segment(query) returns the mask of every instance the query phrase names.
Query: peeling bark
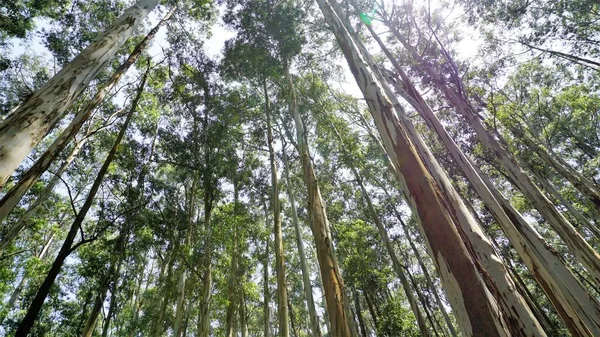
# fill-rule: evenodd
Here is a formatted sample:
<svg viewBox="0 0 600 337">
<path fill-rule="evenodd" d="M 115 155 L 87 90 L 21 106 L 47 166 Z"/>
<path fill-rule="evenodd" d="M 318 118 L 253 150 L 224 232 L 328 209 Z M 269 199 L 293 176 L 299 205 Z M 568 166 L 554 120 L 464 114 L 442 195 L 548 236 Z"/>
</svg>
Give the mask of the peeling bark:
<svg viewBox="0 0 600 337">
<path fill-rule="evenodd" d="M 65 113 L 82 92 L 86 89 L 90 81 L 101 71 L 149 13 L 157 6 L 159 0 L 140 0 L 122 14 L 112 26 L 107 29 L 101 37 L 86 48 L 72 61 L 46 83 L 33 95 L 19 106 L 17 110 L 0 124 L 0 188 L 4 184 L 29 153 L 63 117 Z"/>
</svg>

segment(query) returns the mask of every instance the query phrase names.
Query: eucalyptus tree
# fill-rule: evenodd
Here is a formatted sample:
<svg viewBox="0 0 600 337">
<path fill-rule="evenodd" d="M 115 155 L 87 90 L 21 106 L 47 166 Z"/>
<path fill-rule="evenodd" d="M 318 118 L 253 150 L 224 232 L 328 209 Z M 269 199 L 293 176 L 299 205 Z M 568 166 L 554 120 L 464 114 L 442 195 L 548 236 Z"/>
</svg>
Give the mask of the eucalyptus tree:
<svg viewBox="0 0 600 337">
<path fill-rule="evenodd" d="M 89 238 L 82 237 L 81 241 L 74 245 L 73 244 L 76 237 L 79 232 L 87 214 L 93 203 L 97 192 L 111 163 L 124 136 L 131 119 L 137 108 L 137 104 L 141 98 L 150 67 L 142 77 L 142 79 L 135 98 L 132 102 L 131 107 L 116 139 L 88 194 L 85 202 L 79 211 L 59 252 L 51 268 L 31 304 L 25 316 L 16 331 L 16 336 L 27 336 L 32 327 L 47 296 L 67 257 L 78 247 L 93 240 L 93 236 Z"/>
<path fill-rule="evenodd" d="M 49 147 L 35 163 L 4 196 L 0 202 L 0 222 L 6 218 L 12 209 L 16 206 L 23 196 L 55 160 L 93 114 L 96 109 L 102 102 L 106 96 L 118 83 L 121 78 L 138 59 L 157 33 L 160 27 L 166 23 L 174 12 L 171 11 L 152 29 L 134 49 L 127 59 L 113 74 L 92 99 L 88 101 L 62 133 Z M 47 184 L 46 190 L 50 191 L 54 188 L 60 177 L 80 150 L 85 141 L 96 132 L 92 130 L 81 137 L 57 173 L 55 179 Z M 26 223 L 23 219 L 13 225 L 3 237 L 0 246 L 0 253 L 20 232 Z M 24 218 L 38 206 L 32 204 L 24 216 Z M 39 198 L 41 202 L 46 195 L 43 194 Z"/>
<path fill-rule="evenodd" d="M 585 267 L 595 280 L 600 277 L 600 257 L 575 229 L 571 223 L 564 217 L 533 182 L 520 166 L 514 156 L 508 150 L 501 139 L 497 139 L 496 135 L 488 130 L 487 126 L 482 121 L 477 110 L 486 108 L 472 102 L 466 91 L 456 64 L 443 45 L 435 47 L 438 53 L 433 52 L 426 56 L 422 56 L 418 51 L 418 47 L 412 44 L 413 37 L 406 31 L 402 31 L 410 28 L 396 24 L 396 21 L 386 11 L 383 15 L 383 21 L 390 29 L 394 37 L 407 52 L 411 59 L 419 65 L 418 70 L 429 79 L 434 88 L 440 92 L 456 109 L 475 132 L 479 141 L 490 151 L 495 154 L 496 160 L 507 173 L 511 181 L 532 203 L 544 218 L 560 236 L 572 252 Z M 435 66 L 424 58 L 426 58 L 438 57 L 444 61 L 444 65 Z M 447 71 L 450 75 L 450 80 L 442 78 Z M 428 25 L 431 19 L 428 15 L 424 20 Z M 416 24 L 417 20 L 413 20 L 410 25 Z"/>
<path fill-rule="evenodd" d="M 0 187 L 4 184 L 27 155 L 64 116 L 65 112 L 69 109 L 75 99 L 85 90 L 89 83 L 96 75 L 115 54 L 146 16 L 158 4 L 158 0 L 143 0 L 134 5 L 122 14 L 112 26 L 96 41 L 81 52 L 78 56 L 47 82 L 33 95 L 24 102 L 6 119 L 0 125 L 0 142 L 2 146 L 0 150 Z"/>
</svg>

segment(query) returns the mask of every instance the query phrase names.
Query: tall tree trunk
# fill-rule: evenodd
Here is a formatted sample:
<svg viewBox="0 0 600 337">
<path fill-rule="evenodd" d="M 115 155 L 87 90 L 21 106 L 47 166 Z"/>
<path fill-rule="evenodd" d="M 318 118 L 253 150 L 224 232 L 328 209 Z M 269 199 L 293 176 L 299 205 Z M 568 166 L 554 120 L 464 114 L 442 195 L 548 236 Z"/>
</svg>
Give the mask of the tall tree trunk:
<svg viewBox="0 0 600 337">
<path fill-rule="evenodd" d="M 133 116 L 137 108 L 138 103 L 141 98 L 149 71 L 149 68 L 144 74 L 136 96 L 132 102 L 131 107 L 116 139 L 110 151 L 93 184 L 83 205 L 77 215 L 57 256 L 52 266 L 32 302 L 25 316 L 16 331 L 16 336 L 27 336 L 33 325 L 37 317 L 50 290 L 62 268 L 64 262 L 71 252 L 86 241 L 82 241 L 75 246 L 72 245 L 79 230 L 82 225 L 86 215 L 92 205 L 96 195 L 123 138 Z"/>
<path fill-rule="evenodd" d="M 481 261 L 481 266 L 485 269 L 480 271 L 488 288 L 496 298 L 503 314 L 506 327 L 516 336 L 545 336 L 543 329 L 520 294 L 515 291 L 515 286 L 501 261 L 497 256 L 490 241 L 469 212 L 464 203 L 447 178 L 444 172 L 425 146 L 410 124 L 410 120 L 406 119 L 404 123 L 413 134 L 413 138 L 417 146 L 425 154 L 423 158 L 429 167 L 437 172 L 434 177 L 445 192 L 453 213 L 458 214 L 456 223 L 461 226 L 463 232 L 471 243 L 476 258 Z M 435 116 L 418 93 L 399 65 L 369 25 L 368 29 L 382 48 L 396 69 L 403 77 L 403 82 L 412 95 L 403 95 L 427 121 L 429 126 L 441 134 L 445 145 L 449 147 L 454 158 L 460 158 L 464 161 L 462 154 L 458 148 L 438 122 L 439 129 L 434 128 L 435 123 L 428 119 L 435 119 Z M 387 94 L 395 104 L 397 99 L 392 92 Z M 399 114 L 401 120 L 406 118 Z"/>
<path fill-rule="evenodd" d="M 111 305 L 116 296 L 117 291 L 116 291 L 121 269 L 122 262 L 124 258 L 126 238 L 127 236 L 127 231 L 124 227 L 120 232 L 118 239 L 115 246 L 115 251 L 118 255 L 117 259 L 113 260 L 112 265 L 108 274 L 102 282 L 96 295 L 92 309 L 88 316 L 82 335 L 82 337 L 92 337 L 98 318 L 101 311 L 111 284 L 112 284 L 113 290 L 111 298 Z M 110 321 L 110 315 L 107 315 L 104 326 Z"/>
<path fill-rule="evenodd" d="M 531 202 L 534 206 L 558 234 L 576 257 L 587 269 L 597 283 L 600 283 L 600 257 L 575 229 L 569 221 L 560 214 L 556 208 L 532 181 L 518 164 L 514 157 L 508 151 L 505 146 L 488 131 L 473 107 L 462 95 L 447 85 L 441 74 L 436 71 L 431 64 L 425 62 L 414 47 L 407 42 L 394 26 L 386 22 L 394 35 L 409 52 L 415 60 L 422 63 L 427 74 L 432 77 L 432 81 L 474 130 L 479 140 L 496 158 L 501 165 L 507 172 L 512 181 Z"/>
<path fill-rule="evenodd" d="M 377 331 L 378 321 L 378 317 L 376 312 L 374 309 L 373 304 L 367 292 L 363 288 L 363 295 L 367 304 L 368 310 L 370 314 L 376 333 Z"/>
<path fill-rule="evenodd" d="M 265 105 L 267 124 L 267 140 L 269 152 L 269 160 L 271 168 L 272 200 L 272 206 L 274 218 L 275 254 L 277 282 L 278 320 L 279 329 L 277 334 L 281 337 L 289 337 L 289 317 L 287 301 L 287 292 L 285 282 L 285 272 L 283 242 L 282 226 L 280 210 L 279 191 L 279 186 L 277 174 L 277 170 L 273 145 L 273 138 L 271 120 L 271 112 L 266 81 L 264 81 L 263 86 L 266 104 Z"/>
<path fill-rule="evenodd" d="M 210 329 L 210 304 L 212 296 L 212 248 L 211 219 L 212 205 L 207 205 L 208 202 L 205 202 L 205 231 L 207 234 L 206 244 L 205 244 L 207 252 L 205 255 L 205 263 L 203 277 L 202 297 L 200 305 L 200 316 L 198 322 L 198 337 L 208 337 Z"/>
<path fill-rule="evenodd" d="M 303 283 L 304 291 L 311 325 L 311 336 L 316 337 L 321 337 L 321 331 L 319 322 L 319 318 L 316 311 L 309 271 L 306 259 L 304 245 L 300 229 L 294 193 L 293 193 L 291 184 L 289 162 L 284 144 L 282 149 L 285 168 L 286 185 L 292 213 L 292 218 L 295 230 L 297 247 L 301 265 Z"/>
<path fill-rule="evenodd" d="M 153 322 L 152 337 L 159 337 L 162 335 L 164 327 L 164 319 L 166 311 L 169 301 L 169 292 L 166 290 L 171 286 L 172 272 L 173 267 L 175 260 L 175 256 L 177 255 L 179 248 L 179 244 L 176 242 L 174 247 L 170 253 L 169 259 L 167 263 L 166 271 L 166 275 L 163 279 L 159 278 L 159 281 L 161 284 L 160 290 L 163 295 L 161 298 L 158 308 L 159 311 L 157 320 Z M 161 273 L 162 276 L 162 270 Z"/>
<path fill-rule="evenodd" d="M 101 37 L 86 48 L 57 74 L 48 81 L 33 95 L 19 106 L 17 110 L 3 121 L 0 126 L 0 187 L 4 184 L 29 153 L 63 117 L 65 113 L 82 92 L 87 88 L 88 84 L 104 67 L 111 59 L 149 13 L 158 4 L 159 0 L 140 0 L 122 14 L 112 26 L 107 29 Z"/>
<path fill-rule="evenodd" d="M 61 178 L 84 145 L 87 141 L 88 138 L 84 138 L 77 142 L 66 159 L 63 162 L 60 167 L 54 174 L 54 175 L 37 198 L 28 208 L 24 215 L 13 225 L 8 229 L 0 241 L 0 256 L 12 241 L 16 238 L 23 228 L 25 228 L 29 220 L 33 215 L 35 211 L 43 202 L 47 200 L 56 185 L 57 185 Z M 2 201 L 0 201 L 0 213 L 2 208 Z M 3 220 L 2 215 L 0 215 L 0 224 Z M 9 215 L 7 211 L 6 216 Z"/>
<path fill-rule="evenodd" d="M 590 309 L 597 311 L 597 303 L 592 298 L 585 294 L 585 290 L 580 286 L 561 260 L 556 255 L 547 245 L 531 225 L 526 222 L 519 213 L 514 210 L 489 181 L 489 179 L 476 169 L 471 162 L 458 147 L 429 107 L 415 88 L 402 69 L 387 49 L 384 49 L 402 80 L 403 87 L 396 85 L 397 92 L 404 93 L 407 99 L 421 115 L 431 129 L 436 132 L 477 193 L 511 241 L 521 257 L 536 276 L 537 280 L 547 293 L 560 291 L 569 292 L 571 287 L 580 288 L 575 293 L 581 296 L 576 302 L 557 304 L 561 307 L 565 305 L 578 307 L 585 305 Z M 536 326 L 526 325 L 528 333 L 533 336 L 538 336 L 542 328 L 538 323 Z M 565 313 L 570 312 L 562 319 L 573 320 L 574 311 L 562 311 Z M 555 277 L 547 273 L 563 274 L 565 278 L 560 276 L 561 280 L 550 280 Z M 570 283 L 569 287 L 552 285 L 562 281 Z M 386 47 L 370 28 L 373 35 L 383 48 Z M 585 325 L 598 325 L 588 318 Z M 573 297 L 573 293 L 566 297 Z"/>
<path fill-rule="evenodd" d="M 352 286 L 352 291 L 355 309 L 361 333 L 361 337 L 368 337 L 369 335 L 368 331 L 365 324 L 364 319 L 362 315 L 362 310 L 360 304 L 360 299 L 358 294 L 355 288 L 353 287 Z"/>
<path fill-rule="evenodd" d="M 270 241 L 269 239 L 270 235 L 267 235 L 266 239 L 265 248 L 265 254 L 263 264 L 263 317 L 264 337 L 270 337 L 271 333 L 270 322 L 270 309 L 269 304 L 270 300 L 269 281 L 269 271 L 268 267 L 269 255 L 269 245 Z M 264 207 L 265 219 L 267 229 L 270 228 L 268 218 L 268 209 L 265 203 Z M 270 233 L 270 230 L 267 230 L 267 233 Z"/>
<path fill-rule="evenodd" d="M 303 168 L 304 179 L 307 187 L 308 201 L 308 209 L 319 264 L 330 323 L 330 335 L 334 337 L 348 337 L 352 336 L 348 314 L 342 277 L 334 252 L 332 239 L 324 203 L 322 199 L 318 183 L 311 160 L 307 141 L 305 137 L 303 125 L 298 112 L 294 86 L 288 67 L 285 68 L 290 96 L 289 100 L 290 112 L 294 120 L 296 129 L 298 148 Z"/>
<path fill-rule="evenodd" d="M 37 161 L 3 197 L 0 201 L 0 223 L 4 220 L 21 199 L 26 192 L 35 184 L 38 179 L 58 157 L 62 151 L 85 123 L 111 90 L 117 85 L 120 79 L 135 62 L 150 43 L 162 25 L 168 21 L 174 12 L 174 10 L 166 15 L 145 37 L 134 49 L 127 59 L 115 72 L 111 77 L 96 94 L 81 110 L 62 133 L 53 142 Z M 8 147 L 0 147 L 0 187 L 3 182 L 2 171 L 9 168 L 2 164 L 10 159 L 2 155 L 2 151 L 7 151 Z M 3 238 L 0 247 L 0 252 L 6 245 L 5 241 L 14 239 L 22 227 L 14 229 L 10 237 Z M 40 109 L 50 109 L 47 104 L 34 107 L 31 113 L 38 114 Z M 153 2 L 155 7 L 157 0 L 141 0 L 140 4 L 131 8 L 136 8 L 145 2 Z M 0 128 L 0 144 L 4 144 L 2 140 L 4 123 Z M 125 17 L 132 21 L 132 14 L 125 13 L 120 20 Z M 41 132 L 37 137 L 42 138 L 48 130 Z M 18 146 L 28 147 L 29 143 Z M 42 116 L 46 117 L 43 110 L 41 112 Z M 27 148 L 25 156 L 31 149 Z M 25 116 L 30 112 L 24 111 Z M 19 133 L 26 129 L 19 129 Z M 44 124 L 48 121 L 45 117 Z M 26 137 L 31 137 L 28 132 Z M 135 13 L 141 10 L 137 8 Z M 19 151 L 15 145 L 15 151 Z"/>
<path fill-rule="evenodd" d="M 446 209 L 446 204 L 457 200 L 447 200 L 432 174 L 439 175 L 435 170 L 430 174 L 413 143 L 412 136 L 394 113 L 395 108 L 383 92 L 383 88 L 362 57 L 352 38 L 331 6 L 326 0 L 317 0 L 327 22 L 332 29 L 354 76 L 366 100 L 383 140 L 385 148 L 395 166 L 398 179 L 410 196 L 409 201 L 419 216 L 423 233 L 452 305 L 464 336 L 507 336 L 497 304 L 491 294 L 486 289 L 471 255 L 465 246 L 454 222 L 457 215 Z"/>
<path fill-rule="evenodd" d="M 242 296 L 240 296 L 240 309 L 239 309 L 241 337 L 248 337 L 248 316 L 246 306 L 246 298 L 245 294 L 242 289 Z"/>
<path fill-rule="evenodd" d="M 426 337 L 430 336 L 423 316 L 415 298 L 412 290 L 392 245 L 387 232 L 372 203 L 372 201 L 364 185 L 362 177 L 351 161 L 350 154 L 346 152 L 343 139 L 337 130 L 334 124 L 332 122 L 331 127 L 338 140 L 346 166 L 349 167 L 367 203 L 367 207 L 370 215 L 377 228 L 392 262 L 393 269 L 400 280 L 408 301 L 414 314 L 422 336 Z"/>
<path fill-rule="evenodd" d="M 527 134 L 519 128 L 510 125 L 506 125 L 507 127 L 516 138 L 520 140 L 539 155 L 544 161 L 552 167 L 562 176 L 566 179 L 578 190 L 591 201 L 595 208 L 600 212 L 600 188 L 597 186 L 583 175 L 572 168 L 555 154 L 551 153 L 533 137 Z"/>
<path fill-rule="evenodd" d="M 428 271 L 421 255 L 416 246 L 414 242 L 411 238 L 406 224 L 403 220 L 397 209 L 392 205 L 394 212 L 395 216 L 399 221 L 403 230 L 404 235 L 407 240 L 420 267 L 430 290 L 433 295 L 437 305 L 443 316 L 447 327 L 450 332 L 451 336 L 457 337 L 457 334 L 453 324 L 443 303 L 435 285 Z M 392 199 L 386 188 L 383 189 L 388 199 Z"/>
<path fill-rule="evenodd" d="M 566 207 L 569 212 L 579 223 L 587 228 L 598 239 L 600 239 L 600 230 L 597 225 L 593 223 L 569 201 L 564 198 L 560 192 L 552 185 L 552 183 L 542 176 L 541 172 L 540 172 L 531 165 L 530 164 L 530 168 L 533 174 L 533 178 L 548 194 L 559 202 Z"/>
<path fill-rule="evenodd" d="M 24 274 L 18 284 L 13 291 L 8 301 L 3 306 L 6 313 L 0 314 L 0 327 L 4 320 L 8 315 L 11 309 L 13 309 L 16 302 L 28 281 L 27 275 Z M 54 239 L 54 234 L 51 234 L 39 254 L 37 254 L 37 257 L 40 261 L 44 259 Z"/>
</svg>

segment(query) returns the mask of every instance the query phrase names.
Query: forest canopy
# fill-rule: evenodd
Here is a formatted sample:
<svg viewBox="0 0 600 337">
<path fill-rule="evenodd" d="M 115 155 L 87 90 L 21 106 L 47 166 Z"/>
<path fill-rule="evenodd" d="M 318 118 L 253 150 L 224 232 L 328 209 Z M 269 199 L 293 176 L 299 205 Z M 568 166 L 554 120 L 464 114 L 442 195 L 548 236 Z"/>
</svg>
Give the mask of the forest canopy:
<svg viewBox="0 0 600 337">
<path fill-rule="evenodd" d="M 424 1 L 402 0 L 25 0 L 0 3 L 0 336 L 299 337 L 481 337 L 600 336 L 600 7 L 594 0 L 446 0 Z"/>
</svg>

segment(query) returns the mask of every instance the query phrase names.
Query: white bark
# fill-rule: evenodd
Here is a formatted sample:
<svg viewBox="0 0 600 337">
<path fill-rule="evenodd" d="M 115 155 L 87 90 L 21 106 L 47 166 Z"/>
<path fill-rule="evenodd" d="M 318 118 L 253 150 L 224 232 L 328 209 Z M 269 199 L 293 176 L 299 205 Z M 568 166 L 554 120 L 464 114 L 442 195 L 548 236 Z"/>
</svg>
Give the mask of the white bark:
<svg viewBox="0 0 600 337">
<path fill-rule="evenodd" d="M 84 49 L 78 56 L 47 82 L 31 97 L 20 105 L 16 111 L 0 124 L 0 188 L 4 184 L 33 148 L 38 144 L 63 116 L 77 98 L 87 87 L 90 82 L 125 42 L 147 15 L 158 4 L 159 0 L 141 0 L 125 11 L 123 15 L 97 40 Z"/>
</svg>

